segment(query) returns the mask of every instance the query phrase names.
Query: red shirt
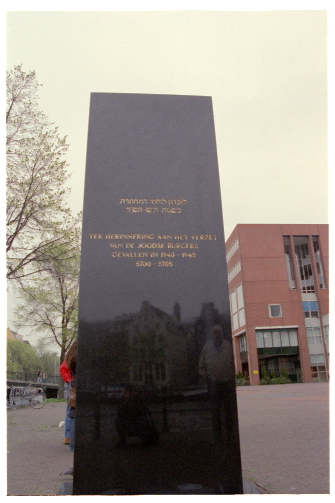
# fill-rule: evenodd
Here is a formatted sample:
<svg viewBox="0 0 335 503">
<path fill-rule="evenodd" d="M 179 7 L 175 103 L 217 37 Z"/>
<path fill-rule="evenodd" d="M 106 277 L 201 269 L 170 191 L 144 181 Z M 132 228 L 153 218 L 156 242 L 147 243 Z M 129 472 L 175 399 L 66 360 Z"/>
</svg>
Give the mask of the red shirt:
<svg viewBox="0 0 335 503">
<path fill-rule="evenodd" d="M 65 361 L 64 360 L 59 369 L 59 372 L 62 378 L 65 382 L 69 382 L 73 380 L 73 377 L 70 370 L 65 363 Z"/>
</svg>

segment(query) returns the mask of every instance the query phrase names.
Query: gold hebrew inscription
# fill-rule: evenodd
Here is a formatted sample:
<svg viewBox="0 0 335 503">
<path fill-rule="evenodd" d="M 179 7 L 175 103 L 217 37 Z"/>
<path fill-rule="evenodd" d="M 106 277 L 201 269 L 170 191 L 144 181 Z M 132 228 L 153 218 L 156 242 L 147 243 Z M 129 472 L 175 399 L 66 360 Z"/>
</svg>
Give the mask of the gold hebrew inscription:
<svg viewBox="0 0 335 503">
<path fill-rule="evenodd" d="M 130 214 L 137 213 L 159 214 L 163 213 L 168 214 L 180 214 L 182 211 L 182 206 L 187 204 L 187 199 L 171 199 L 159 198 L 155 199 L 139 198 L 121 198 L 118 203 L 123 206 L 125 210 L 125 212 Z"/>
</svg>

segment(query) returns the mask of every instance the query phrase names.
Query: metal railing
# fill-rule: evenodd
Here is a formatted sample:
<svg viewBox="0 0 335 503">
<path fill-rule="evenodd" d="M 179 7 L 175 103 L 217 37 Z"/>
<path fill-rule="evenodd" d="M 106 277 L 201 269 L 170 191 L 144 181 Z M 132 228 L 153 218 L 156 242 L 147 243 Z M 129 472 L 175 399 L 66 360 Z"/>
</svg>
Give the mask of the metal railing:
<svg viewBox="0 0 335 503">
<path fill-rule="evenodd" d="M 47 375 L 46 379 L 42 379 L 42 377 L 38 377 L 38 373 L 17 372 L 7 371 L 6 374 L 7 381 L 27 382 L 42 383 L 56 384 L 57 386 L 59 383 L 59 375 L 51 376 Z"/>
</svg>

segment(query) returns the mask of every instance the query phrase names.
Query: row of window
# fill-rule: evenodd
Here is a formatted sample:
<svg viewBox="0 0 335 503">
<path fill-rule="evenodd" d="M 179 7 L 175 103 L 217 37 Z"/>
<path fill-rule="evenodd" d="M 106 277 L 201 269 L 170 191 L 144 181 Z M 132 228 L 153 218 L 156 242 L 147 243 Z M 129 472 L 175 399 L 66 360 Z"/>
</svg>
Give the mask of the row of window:
<svg viewBox="0 0 335 503">
<path fill-rule="evenodd" d="M 227 263 L 237 250 L 239 247 L 239 242 L 237 238 L 232 244 L 228 251 L 226 253 L 226 259 Z"/>
<path fill-rule="evenodd" d="M 245 325 L 245 318 L 244 303 L 242 285 L 240 285 L 230 294 L 231 305 L 232 325 L 233 331 L 234 331 L 241 327 Z"/>
<path fill-rule="evenodd" d="M 312 240 L 317 274 L 317 278 L 314 277 L 312 265 L 312 258 L 309 247 L 309 241 L 308 236 L 293 236 L 294 250 L 292 250 L 291 243 L 289 236 L 283 236 L 284 246 L 289 283 L 291 289 L 296 289 L 296 279 L 300 282 L 300 288 L 303 293 L 315 292 L 315 282 L 318 282 L 320 288 L 326 288 L 322 265 L 318 236 L 312 236 Z M 298 279 L 294 275 L 293 259 L 295 261 L 298 273 Z"/>
<path fill-rule="evenodd" d="M 315 282 L 318 281 L 320 288 L 326 288 L 321 259 L 321 255 L 319 245 L 318 236 L 312 236 L 312 240 L 318 279 L 313 276 L 312 259 L 309 248 L 309 241 L 307 236 L 293 236 L 294 250 L 291 249 L 291 244 L 289 236 L 283 236 L 285 256 L 289 282 L 291 290 L 296 288 L 296 281 L 294 275 L 293 260 L 297 261 L 296 262 L 297 269 L 299 273 L 297 278 L 300 282 L 301 291 L 305 293 L 315 292 Z M 238 273 L 242 269 L 239 260 L 228 273 L 228 281 L 230 282 Z M 227 252 L 226 257 L 227 262 L 229 261 L 238 248 L 240 243 L 236 239 Z"/>
<path fill-rule="evenodd" d="M 325 359 L 324 354 L 310 354 L 310 361 L 311 365 L 323 364 L 324 366 L 325 362 Z"/>
<path fill-rule="evenodd" d="M 244 325 L 245 321 L 244 312 L 244 305 L 243 296 L 242 285 L 240 285 L 230 294 L 231 304 L 231 310 L 233 321 L 233 331 L 240 327 Z M 319 318 L 318 302 L 316 301 L 302 301 L 302 306 L 305 318 Z M 271 318 L 282 317 L 282 309 L 280 304 L 269 304 L 268 307 L 269 317 Z M 238 313 L 243 309 L 243 317 Z"/>
<path fill-rule="evenodd" d="M 156 382 L 154 383 L 162 382 L 166 381 L 167 377 L 166 371 L 166 367 L 164 363 L 159 364 L 155 364 L 149 367 L 142 364 L 134 364 L 131 369 L 132 375 L 132 382 L 141 383 Z"/>
<path fill-rule="evenodd" d="M 293 329 L 283 329 L 281 330 L 256 330 L 256 336 L 257 348 L 267 348 L 290 347 L 298 347 L 297 330 Z"/>
<path fill-rule="evenodd" d="M 235 276 L 241 271 L 241 264 L 239 260 L 232 268 L 228 273 L 228 283 L 230 283 Z"/>
</svg>

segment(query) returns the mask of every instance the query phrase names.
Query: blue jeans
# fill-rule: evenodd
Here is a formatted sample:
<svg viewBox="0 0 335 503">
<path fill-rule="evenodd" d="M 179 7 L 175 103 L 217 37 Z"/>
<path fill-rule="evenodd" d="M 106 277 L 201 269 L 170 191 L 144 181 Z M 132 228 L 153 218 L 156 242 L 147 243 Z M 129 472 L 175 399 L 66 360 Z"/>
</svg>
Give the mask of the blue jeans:
<svg viewBox="0 0 335 503">
<path fill-rule="evenodd" d="M 71 419 L 69 416 L 70 408 L 67 401 L 66 413 L 65 421 L 64 436 L 66 438 L 70 438 L 70 429 Z M 66 399 L 67 400 L 68 400 L 68 396 L 69 392 L 70 384 L 69 382 L 65 382 L 64 391 L 64 395 Z"/>
<path fill-rule="evenodd" d="M 72 452 L 74 452 L 75 442 L 75 418 L 70 418 L 70 434 L 69 438 L 70 438 L 69 450 Z"/>
</svg>

